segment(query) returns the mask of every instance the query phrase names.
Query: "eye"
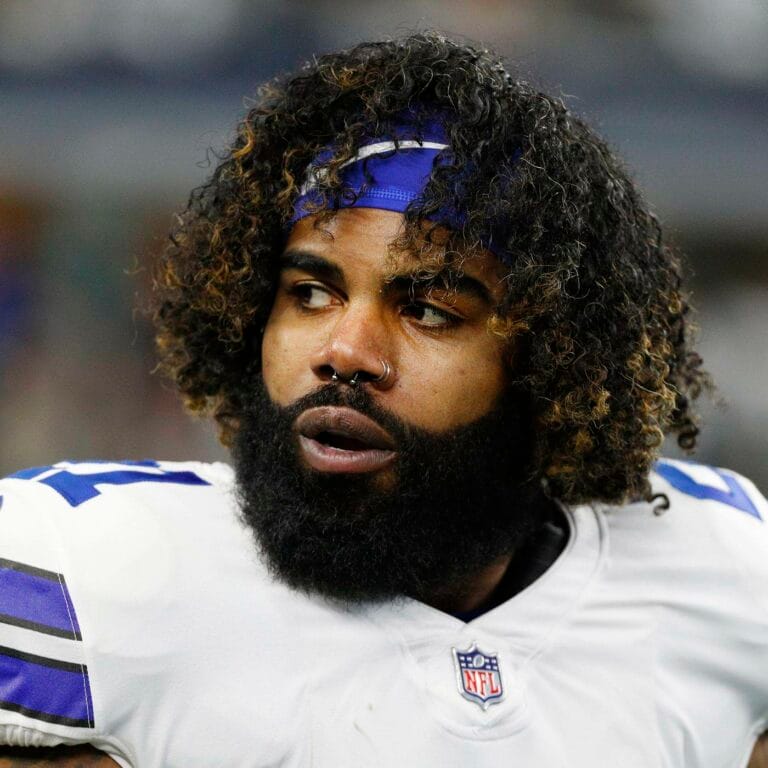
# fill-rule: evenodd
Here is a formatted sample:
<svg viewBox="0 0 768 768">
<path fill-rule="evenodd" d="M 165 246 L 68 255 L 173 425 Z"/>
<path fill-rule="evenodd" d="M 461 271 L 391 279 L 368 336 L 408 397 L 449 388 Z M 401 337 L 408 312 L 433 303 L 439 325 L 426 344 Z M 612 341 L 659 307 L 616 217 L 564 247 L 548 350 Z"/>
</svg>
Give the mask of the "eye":
<svg viewBox="0 0 768 768">
<path fill-rule="evenodd" d="M 307 309 L 321 309 L 330 306 L 334 301 L 334 297 L 332 293 L 322 286 L 316 283 L 308 282 L 294 284 L 290 289 L 290 293 L 301 307 Z"/>
<path fill-rule="evenodd" d="M 404 306 L 403 311 L 404 315 L 411 318 L 421 325 L 431 328 L 446 328 L 454 326 L 461 322 L 461 318 L 454 314 L 430 304 L 418 302 L 414 302 Z"/>
</svg>

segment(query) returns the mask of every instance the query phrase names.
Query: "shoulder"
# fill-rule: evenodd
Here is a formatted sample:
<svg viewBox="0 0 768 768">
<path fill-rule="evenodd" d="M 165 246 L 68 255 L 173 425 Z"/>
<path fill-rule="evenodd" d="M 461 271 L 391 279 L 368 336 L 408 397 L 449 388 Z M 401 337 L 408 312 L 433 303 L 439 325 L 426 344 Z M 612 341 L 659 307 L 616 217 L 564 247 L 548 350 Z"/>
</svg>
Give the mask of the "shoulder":
<svg viewBox="0 0 768 768">
<path fill-rule="evenodd" d="M 183 490 L 210 488 L 213 492 L 226 493 L 233 486 L 233 473 L 230 467 L 220 463 L 208 464 L 200 462 L 175 462 L 147 460 L 143 461 L 114 461 L 60 462 L 56 464 L 26 469 L 14 473 L 0 481 L 0 497 L 21 496 L 28 507 L 65 507 L 76 509 L 89 502 L 104 503 L 118 498 L 123 494 L 139 491 L 141 495 L 135 496 L 150 504 L 155 501 L 161 505 L 171 501 Z"/>
<path fill-rule="evenodd" d="M 0 482 L 0 743 L 21 746 L 41 746 L 88 741 L 115 755 L 121 750 L 110 741 L 115 725 L 112 720 L 128 687 L 137 698 L 149 694 L 139 674 L 149 658 L 161 670 L 174 638 L 184 637 L 183 628 L 199 611 L 254 573 L 250 539 L 237 517 L 232 472 L 227 466 L 187 462 L 64 462 L 20 472 Z M 202 587 L 216 575 L 215 589 Z"/>
<path fill-rule="evenodd" d="M 667 526 L 690 530 L 694 528 L 723 525 L 753 533 L 768 532 L 768 502 L 752 481 L 734 471 L 694 462 L 663 458 L 654 463 L 649 479 L 653 498 L 651 502 L 640 500 L 615 506 L 601 506 L 613 522 L 648 518 L 648 512 L 654 511 L 658 520 L 664 519 Z"/>
<path fill-rule="evenodd" d="M 750 602 L 753 618 L 768 627 L 768 502 L 752 482 L 738 473 L 725 469 L 690 463 L 666 461 L 657 465 L 656 472 L 670 496 L 670 511 L 677 505 L 679 516 L 688 529 L 698 525 L 702 532 L 700 538 L 706 537 L 709 545 L 703 554 L 721 555 L 734 574 L 733 582 Z"/>
<path fill-rule="evenodd" d="M 239 518 L 232 470 L 226 465 L 195 462 L 65 462 L 18 472 L 0 482 L 1 525 L 0 560 L 5 568 L 28 574 L 25 580 L 57 576 L 79 584 L 89 594 L 107 592 L 113 603 L 123 597 L 133 602 L 152 596 L 138 587 L 144 583 L 156 585 L 149 592 L 160 590 L 172 579 L 181 561 L 203 556 L 208 560 L 244 540 L 245 533 Z"/>
<path fill-rule="evenodd" d="M 656 547 L 681 545 L 686 542 L 692 556 L 702 548 L 721 548 L 731 538 L 748 548 L 765 546 L 768 541 L 768 502 L 752 482 L 738 473 L 725 469 L 687 461 L 661 459 L 655 463 L 650 478 L 652 500 L 604 507 L 609 526 L 617 535 L 632 538 L 638 542 L 645 536 Z"/>
<path fill-rule="evenodd" d="M 706 681 L 727 680 L 730 692 L 738 691 L 742 704 L 748 701 L 752 717 L 764 717 L 768 700 L 768 504 L 752 482 L 730 470 L 687 462 L 665 460 L 657 463 L 650 479 L 655 499 L 604 509 L 606 557 L 599 595 L 613 614 L 620 604 L 635 617 L 644 616 L 652 628 L 658 658 L 665 660 L 659 674 L 695 690 Z"/>
<path fill-rule="evenodd" d="M 688 461 L 662 459 L 655 464 L 652 479 L 654 488 L 666 493 L 677 505 L 696 510 L 696 514 L 731 515 L 741 513 L 751 518 L 757 523 L 764 524 L 768 518 L 768 502 L 749 479 L 731 470 Z"/>
<path fill-rule="evenodd" d="M 652 481 L 654 493 L 664 494 L 670 505 L 665 514 L 671 529 L 690 543 L 700 548 L 702 556 L 711 557 L 719 553 L 739 570 L 752 572 L 757 581 L 751 586 L 759 586 L 762 593 L 768 591 L 768 502 L 754 484 L 747 478 L 731 470 L 690 462 L 662 460 L 655 465 Z M 697 549 L 693 549 L 690 554 L 695 556 Z M 768 595 L 765 604 L 768 610 Z"/>
<path fill-rule="evenodd" d="M 125 461 L 121 462 L 64 462 L 20 471 L 0 480 L 0 502 L 5 543 L 15 531 L 32 546 L 42 545 L 51 534 L 65 540 L 89 527 L 103 528 L 108 525 L 117 531 L 121 526 L 134 530 L 140 522 L 150 519 L 170 524 L 183 512 L 187 521 L 197 516 L 210 521 L 217 518 L 217 511 L 225 515 L 234 509 L 234 482 L 232 470 L 224 464 L 207 464 L 199 462 Z"/>
<path fill-rule="evenodd" d="M 237 513 L 232 470 L 225 465 L 194 462 L 141 461 L 137 462 L 66 462 L 20 471 L 0 481 L 1 528 L 0 558 L 18 568 L 30 568 L 61 574 L 65 569 L 100 575 L 103 580 L 134 568 L 147 568 L 147 563 L 168 561 L 180 547 L 229 531 L 235 524 Z"/>
<path fill-rule="evenodd" d="M 664 459 L 656 463 L 650 479 L 655 500 L 608 508 L 605 516 L 609 533 L 612 564 L 619 572 L 630 575 L 645 587 L 655 583 L 670 599 L 674 596 L 695 603 L 705 599 L 715 608 L 726 612 L 738 609 L 738 615 L 768 626 L 768 503 L 752 482 L 736 472 L 703 464 Z"/>
</svg>

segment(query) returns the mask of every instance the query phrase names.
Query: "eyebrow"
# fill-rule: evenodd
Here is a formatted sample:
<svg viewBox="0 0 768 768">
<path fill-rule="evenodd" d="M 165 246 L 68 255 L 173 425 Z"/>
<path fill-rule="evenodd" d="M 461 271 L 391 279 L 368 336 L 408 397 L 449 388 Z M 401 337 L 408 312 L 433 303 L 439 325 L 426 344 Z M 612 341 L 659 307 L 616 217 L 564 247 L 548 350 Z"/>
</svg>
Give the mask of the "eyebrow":
<svg viewBox="0 0 768 768">
<path fill-rule="evenodd" d="M 297 269 L 311 273 L 318 277 L 330 280 L 336 282 L 343 282 L 344 278 L 343 271 L 336 265 L 322 257 L 312 252 L 298 249 L 291 249 L 283 253 L 281 257 L 282 269 Z"/>
<path fill-rule="evenodd" d="M 395 291 L 411 291 L 415 288 L 425 290 L 445 288 L 450 292 L 454 292 L 476 298 L 488 306 L 493 306 L 495 303 L 487 286 L 479 280 L 465 274 L 458 274 L 452 270 L 445 270 L 432 277 L 426 278 L 418 278 L 411 275 L 396 275 L 388 281 Z"/>
<path fill-rule="evenodd" d="M 487 286 L 481 281 L 466 274 L 447 269 L 434 276 L 426 278 L 418 278 L 409 273 L 397 275 L 387 279 L 386 292 L 401 293 L 411 292 L 415 289 L 424 290 L 445 287 L 450 291 L 474 297 L 488 306 L 493 306 L 495 303 Z M 281 257 L 282 269 L 296 269 L 308 272 L 320 278 L 344 284 L 344 274 L 341 268 L 315 253 L 300 249 L 291 249 L 284 252 Z"/>
</svg>

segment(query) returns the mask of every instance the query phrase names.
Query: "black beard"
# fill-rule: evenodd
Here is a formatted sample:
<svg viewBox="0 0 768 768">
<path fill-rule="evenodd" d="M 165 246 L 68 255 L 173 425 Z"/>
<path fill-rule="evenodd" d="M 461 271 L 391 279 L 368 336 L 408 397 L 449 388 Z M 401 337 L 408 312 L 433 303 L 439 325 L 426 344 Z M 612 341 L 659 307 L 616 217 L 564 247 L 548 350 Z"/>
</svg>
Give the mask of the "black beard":
<svg viewBox="0 0 768 768">
<path fill-rule="evenodd" d="M 273 574 L 292 587 L 350 603 L 407 596 L 428 602 L 442 595 L 462 596 L 471 592 L 467 587 L 473 576 L 515 550 L 544 517 L 548 504 L 538 485 L 527 477 L 531 443 L 528 410 L 512 392 L 491 413 L 468 425 L 437 434 L 409 425 L 376 405 L 364 386 L 353 389 L 345 385 L 328 384 L 284 408 L 272 403 L 259 376 L 249 391 L 232 448 L 242 511 Z M 367 474 L 325 475 L 306 467 L 299 458 L 298 442 L 293 428 L 296 417 L 306 409 L 323 405 L 351 406 L 377 422 L 392 435 L 396 442 L 395 483 L 383 492 Z"/>
</svg>

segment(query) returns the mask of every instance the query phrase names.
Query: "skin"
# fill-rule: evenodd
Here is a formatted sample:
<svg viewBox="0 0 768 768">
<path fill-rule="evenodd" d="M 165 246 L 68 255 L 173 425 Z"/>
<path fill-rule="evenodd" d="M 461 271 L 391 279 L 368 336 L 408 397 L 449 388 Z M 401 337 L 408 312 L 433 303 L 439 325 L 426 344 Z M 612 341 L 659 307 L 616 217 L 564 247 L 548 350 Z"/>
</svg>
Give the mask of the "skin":
<svg viewBox="0 0 768 768">
<path fill-rule="evenodd" d="M 386 386 L 372 389 L 381 406 L 413 425 L 439 432 L 472 422 L 492 409 L 505 386 L 504 341 L 488 333 L 486 324 L 502 294 L 500 264 L 489 251 L 465 262 L 466 275 L 481 285 L 488 298 L 479 296 L 471 283 L 452 292 L 436 286 L 430 291 L 409 281 L 406 261 L 394 282 L 389 280 L 389 246 L 400 232 L 403 219 L 400 213 L 366 208 L 343 209 L 321 230 L 313 227 L 313 217 L 304 218 L 295 224 L 284 249 L 285 266 L 263 339 L 262 358 L 264 381 L 272 400 L 285 406 L 329 381 L 334 370 L 347 377 L 360 370 L 375 378 L 382 373 L 382 360 L 388 361 L 395 374 Z"/>
<path fill-rule="evenodd" d="M 38 748 L 18 748 L 0 747 L 0 768 L 38 768 L 43 766 L 54 765 L 60 768 L 115 768 L 118 764 L 107 755 L 87 745 L 72 747 Z"/>
<path fill-rule="evenodd" d="M 399 213 L 369 208 L 343 209 L 321 229 L 314 226 L 313 216 L 298 221 L 290 234 L 283 255 L 284 264 L 274 304 L 263 336 L 262 355 L 264 383 L 271 398 L 284 407 L 330 381 L 335 370 L 345 379 L 360 371 L 376 379 L 387 360 L 394 373 L 385 383 L 366 382 L 378 404 L 409 424 L 438 433 L 475 421 L 493 409 L 506 385 L 508 343 L 488 331 L 487 324 L 503 293 L 501 266 L 494 255 L 487 251 L 464 261 L 462 278 L 448 289 L 440 283 L 427 286 L 415 283 L 410 276 L 413 257 L 399 257 L 393 269 L 391 245 L 401 231 L 404 218 Z M 509 563 L 510 557 L 490 564 L 472 583 L 471 596 L 441 597 L 438 609 L 464 611 L 481 606 L 501 579 Z M 374 482 L 385 490 L 395 480 L 390 466 L 372 472 Z"/>
<path fill-rule="evenodd" d="M 747 768 L 768 768 L 768 731 L 760 737 L 753 750 Z"/>
</svg>

